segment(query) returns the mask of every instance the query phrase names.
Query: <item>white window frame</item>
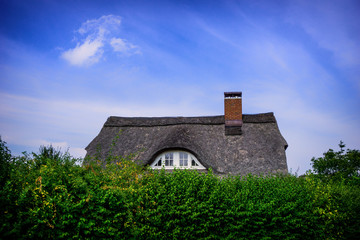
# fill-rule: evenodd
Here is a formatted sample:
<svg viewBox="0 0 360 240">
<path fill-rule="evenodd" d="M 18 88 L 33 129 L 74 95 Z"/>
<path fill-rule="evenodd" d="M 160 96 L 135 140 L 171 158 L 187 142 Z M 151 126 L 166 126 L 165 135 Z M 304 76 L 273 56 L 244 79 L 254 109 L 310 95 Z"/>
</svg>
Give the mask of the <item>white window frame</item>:
<svg viewBox="0 0 360 240">
<path fill-rule="evenodd" d="M 156 157 L 154 162 L 150 165 L 151 168 L 156 169 L 163 169 L 161 168 L 170 169 L 175 169 L 173 168 L 182 169 L 206 169 L 197 159 L 194 155 L 186 151 L 178 150 L 170 150 L 160 154 Z M 180 166 L 180 155 L 184 156 L 181 160 L 187 160 L 187 164 L 187 166 Z M 172 165 L 171 165 L 169 160 L 171 160 L 172 158 Z M 194 161 L 195 165 L 193 167 L 193 163 Z M 186 163 L 186 161 L 181 162 Z M 186 158 L 185 156 L 187 156 L 187 159 Z"/>
</svg>

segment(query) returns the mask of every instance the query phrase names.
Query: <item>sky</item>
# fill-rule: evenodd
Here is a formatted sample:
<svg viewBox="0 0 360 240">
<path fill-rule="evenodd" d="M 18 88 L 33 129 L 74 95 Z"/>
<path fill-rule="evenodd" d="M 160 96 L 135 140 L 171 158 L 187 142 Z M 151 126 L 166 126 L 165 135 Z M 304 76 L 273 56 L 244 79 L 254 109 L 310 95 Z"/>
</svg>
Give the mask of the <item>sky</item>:
<svg viewBox="0 0 360 240">
<path fill-rule="evenodd" d="M 69 151 L 74 157 L 83 157 L 87 153 L 84 149 L 99 132 L 109 116 L 145 117 L 168 116 L 203 116 L 222 115 L 224 111 L 224 91 L 243 91 L 243 113 L 248 114 L 274 112 L 280 130 L 289 146 L 286 151 L 289 173 L 302 174 L 311 168 L 311 157 L 319 157 L 330 148 L 337 151 L 340 140 L 350 149 L 360 149 L 360 13 L 360 2 L 356 0 L 323 1 L 317 0 L 286 0 L 164 1 L 132 1 L 118 0 L 94 1 L 76 0 L 72 1 L 54 0 L 0 0 L 0 135 L 15 156 L 25 152 L 37 152 L 41 145 L 51 145 Z"/>
</svg>

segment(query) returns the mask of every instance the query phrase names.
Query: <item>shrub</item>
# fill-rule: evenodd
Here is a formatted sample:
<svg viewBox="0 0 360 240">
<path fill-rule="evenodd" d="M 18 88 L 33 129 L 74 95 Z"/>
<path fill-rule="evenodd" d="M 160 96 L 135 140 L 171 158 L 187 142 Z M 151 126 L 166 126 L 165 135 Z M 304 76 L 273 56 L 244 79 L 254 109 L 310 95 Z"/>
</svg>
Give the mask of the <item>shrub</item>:
<svg viewBox="0 0 360 240">
<path fill-rule="evenodd" d="M 339 182 L 325 182 L 311 175 L 300 178 L 289 175 L 257 176 L 249 175 L 245 177 L 231 176 L 220 178 L 213 174 L 211 170 L 207 174 L 189 170 L 175 170 L 171 173 L 161 170 L 141 169 L 132 159 L 113 156 L 108 158 L 109 164 L 105 166 L 99 161 L 93 161 L 83 166 L 76 165 L 76 161 L 67 154 L 58 154 L 57 150 L 42 149 L 39 154 L 25 154 L 14 161 L 10 161 L 11 169 L 9 176 L 0 192 L 2 217 L 0 221 L 0 239 L 89 239 L 97 238 L 120 239 L 167 239 L 171 238 L 182 239 L 353 239 L 360 234 L 358 229 L 359 221 L 359 187 Z"/>
<path fill-rule="evenodd" d="M 314 172 L 323 180 L 330 180 L 341 181 L 341 179 L 345 179 L 348 182 L 352 182 L 359 185 L 360 183 L 360 151 L 347 149 L 347 151 L 344 150 L 345 145 L 341 140 L 339 146 L 341 151 L 335 152 L 334 150 L 330 149 L 322 155 L 324 157 L 314 158 L 311 159 Z"/>
<path fill-rule="evenodd" d="M 6 145 L 6 142 L 1 139 L 1 135 L 0 138 L 0 187 L 4 187 L 3 186 L 8 178 L 9 176 L 9 175 L 11 164 L 12 159 L 13 159 L 10 151 Z"/>
</svg>

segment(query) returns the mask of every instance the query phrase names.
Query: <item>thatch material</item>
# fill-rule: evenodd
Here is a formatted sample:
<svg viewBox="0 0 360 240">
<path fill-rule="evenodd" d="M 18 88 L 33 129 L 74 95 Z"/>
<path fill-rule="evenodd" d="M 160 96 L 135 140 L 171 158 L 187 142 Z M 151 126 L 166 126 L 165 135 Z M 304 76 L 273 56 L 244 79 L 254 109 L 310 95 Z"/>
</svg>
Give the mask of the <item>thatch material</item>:
<svg viewBox="0 0 360 240">
<path fill-rule="evenodd" d="M 287 166 L 285 152 L 287 145 L 279 130 L 273 113 L 264 113 L 266 114 L 243 115 L 242 135 L 225 136 L 224 116 L 200 117 L 177 117 L 143 118 L 109 117 L 98 136 L 86 147 L 88 157 L 98 155 L 103 159 L 110 150 L 113 139 L 118 135 L 117 143 L 112 151 L 113 155 L 125 156 L 136 153 L 135 160 L 140 164 L 147 165 L 152 163 L 158 154 L 169 149 L 182 149 L 191 152 L 207 169 L 212 168 L 215 173 L 222 174 L 236 174 L 245 175 L 249 173 L 259 174 L 273 172 L 287 172 Z"/>
</svg>

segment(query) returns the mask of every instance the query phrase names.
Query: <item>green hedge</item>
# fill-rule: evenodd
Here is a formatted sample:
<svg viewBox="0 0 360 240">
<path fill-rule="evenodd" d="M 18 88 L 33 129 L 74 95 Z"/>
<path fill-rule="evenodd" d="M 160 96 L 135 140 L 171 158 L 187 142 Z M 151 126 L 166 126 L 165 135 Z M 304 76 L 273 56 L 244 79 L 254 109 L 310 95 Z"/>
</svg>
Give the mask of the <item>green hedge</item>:
<svg viewBox="0 0 360 240">
<path fill-rule="evenodd" d="M 53 159 L 35 155 L 25 155 L 12 162 L 7 180 L 0 190 L 1 202 L 0 235 L 1 239 L 148 239 L 355 239 L 359 236 L 360 190 L 359 186 L 346 184 L 341 182 L 325 183 L 310 175 L 303 178 L 287 175 L 261 177 L 249 175 L 244 178 L 230 177 L 219 178 L 211 172 L 203 174 L 187 170 L 176 170 L 172 172 L 144 170 L 129 160 L 117 158 L 113 160 L 118 164 L 110 164 L 105 167 L 95 163 L 87 166 L 78 166 L 70 156 L 64 155 Z"/>
</svg>

